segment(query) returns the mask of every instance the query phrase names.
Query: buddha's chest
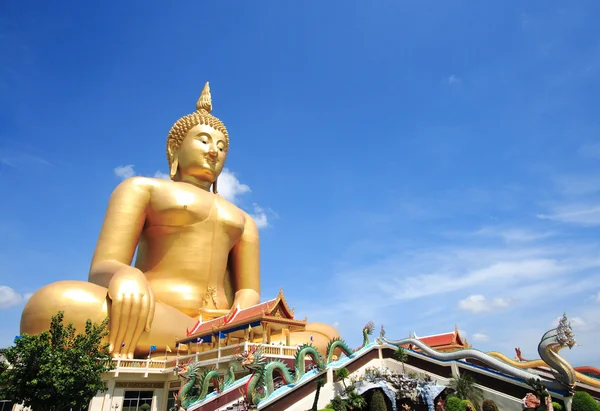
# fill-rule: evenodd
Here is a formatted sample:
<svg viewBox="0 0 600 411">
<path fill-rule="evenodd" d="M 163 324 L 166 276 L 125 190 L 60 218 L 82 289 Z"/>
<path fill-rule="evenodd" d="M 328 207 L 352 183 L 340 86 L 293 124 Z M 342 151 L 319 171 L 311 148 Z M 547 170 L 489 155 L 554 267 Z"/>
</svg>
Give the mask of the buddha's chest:
<svg viewBox="0 0 600 411">
<path fill-rule="evenodd" d="M 226 233 L 231 239 L 238 239 L 242 234 L 245 221 L 244 215 L 242 211 L 230 203 L 216 195 L 191 187 L 191 189 L 178 189 L 154 193 L 151 199 L 147 213 L 146 227 L 159 226 L 182 227 L 202 227 L 202 232 Z"/>
</svg>

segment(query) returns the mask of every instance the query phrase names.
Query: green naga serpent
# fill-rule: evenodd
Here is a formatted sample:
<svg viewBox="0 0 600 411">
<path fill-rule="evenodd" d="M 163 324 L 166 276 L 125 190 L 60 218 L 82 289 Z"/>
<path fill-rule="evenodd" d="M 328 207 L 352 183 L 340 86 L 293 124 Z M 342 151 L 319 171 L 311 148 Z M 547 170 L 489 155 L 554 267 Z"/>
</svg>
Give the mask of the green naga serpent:
<svg viewBox="0 0 600 411">
<path fill-rule="evenodd" d="M 229 368 L 227 374 L 228 376 L 226 381 L 216 369 L 207 369 L 202 372 L 199 363 L 190 361 L 176 372 L 182 378 L 188 381 L 181 387 L 178 393 L 174 394 L 175 404 L 169 411 L 177 411 L 181 408 L 186 410 L 190 405 L 206 398 L 211 382 L 217 391 L 222 391 L 229 386 L 235 381 L 235 376 L 234 372 L 236 364 L 232 363 Z"/>
<path fill-rule="evenodd" d="M 330 341 L 327 347 L 326 352 L 326 363 L 328 364 L 332 362 L 334 358 L 334 351 L 339 350 L 347 356 L 351 355 L 355 352 L 367 346 L 370 342 L 369 336 L 373 334 L 374 328 L 374 323 L 371 321 L 363 327 L 362 333 L 363 337 L 363 342 L 361 346 L 356 350 L 352 350 L 342 339 L 336 338 Z"/>
<path fill-rule="evenodd" d="M 247 383 L 243 392 L 246 401 L 250 406 L 255 406 L 270 395 L 275 391 L 275 375 L 279 374 L 286 385 L 296 383 L 306 374 L 305 363 L 305 359 L 307 356 L 311 357 L 319 371 L 324 369 L 325 365 L 322 357 L 315 347 L 309 344 L 304 344 L 298 348 L 294 357 L 295 367 L 295 376 L 284 362 L 277 360 L 266 361 L 263 352 L 262 346 L 254 346 L 248 351 L 235 356 L 242 366 L 251 371 L 251 376 Z"/>
<path fill-rule="evenodd" d="M 295 369 L 294 376 L 285 363 L 279 360 L 266 361 L 261 346 L 254 346 L 248 351 L 235 356 L 242 366 L 251 371 L 251 376 L 242 392 L 247 403 L 251 406 L 255 406 L 268 397 L 275 391 L 275 375 L 280 375 L 285 385 L 298 383 L 306 373 L 305 360 L 307 356 L 313 360 L 319 372 L 325 369 L 326 364 L 331 363 L 335 351 L 339 350 L 348 356 L 369 344 L 369 335 L 373 334 L 374 326 L 373 322 L 369 322 L 363 329 L 363 344 L 356 350 L 352 350 L 342 339 L 333 339 L 328 345 L 326 352 L 326 362 L 316 348 L 309 344 L 305 344 L 297 348 L 294 359 Z"/>
</svg>

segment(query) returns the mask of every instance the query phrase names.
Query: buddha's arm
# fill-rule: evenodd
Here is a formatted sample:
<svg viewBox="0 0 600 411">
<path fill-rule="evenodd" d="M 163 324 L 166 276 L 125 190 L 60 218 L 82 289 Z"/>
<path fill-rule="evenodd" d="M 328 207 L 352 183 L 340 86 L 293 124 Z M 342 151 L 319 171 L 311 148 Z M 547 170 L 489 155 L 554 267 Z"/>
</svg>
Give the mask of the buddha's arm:
<svg viewBox="0 0 600 411">
<path fill-rule="evenodd" d="M 149 202 L 151 187 L 145 178 L 135 177 L 124 181 L 116 188 L 110 198 L 102 228 L 92 260 L 89 276 L 89 281 L 107 288 L 112 278 L 117 271 L 130 267 L 141 233 L 146 217 L 146 208 Z"/>
<path fill-rule="evenodd" d="M 235 294 L 234 305 L 238 304 L 243 308 L 251 306 L 260 303 L 260 248 L 258 230 L 256 224 L 252 218 L 246 213 L 244 231 L 242 237 L 239 242 L 235 245 L 230 254 L 230 263 L 232 279 Z"/>
<path fill-rule="evenodd" d="M 147 178 L 135 177 L 125 181 L 118 186 L 111 196 L 96 249 L 92 261 L 89 276 L 89 281 L 107 288 L 107 296 L 110 301 L 110 317 L 109 350 L 114 353 L 116 348 L 120 347 L 121 353 L 132 359 L 138 340 L 144 331 L 150 331 L 155 311 L 155 299 L 143 273 L 136 268 L 130 266 L 146 219 L 146 209 L 150 200 L 152 185 Z"/>
</svg>

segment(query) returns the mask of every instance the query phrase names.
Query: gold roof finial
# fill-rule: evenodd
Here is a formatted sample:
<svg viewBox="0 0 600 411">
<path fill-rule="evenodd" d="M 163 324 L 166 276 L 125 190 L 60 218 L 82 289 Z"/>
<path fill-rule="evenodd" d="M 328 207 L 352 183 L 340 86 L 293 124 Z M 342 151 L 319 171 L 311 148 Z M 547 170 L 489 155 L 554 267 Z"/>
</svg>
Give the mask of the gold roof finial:
<svg viewBox="0 0 600 411">
<path fill-rule="evenodd" d="M 202 91 L 201 95 L 196 104 L 196 110 L 199 112 L 204 111 L 209 114 L 212 112 L 212 102 L 211 98 L 209 82 L 206 83 Z"/>
</svg>

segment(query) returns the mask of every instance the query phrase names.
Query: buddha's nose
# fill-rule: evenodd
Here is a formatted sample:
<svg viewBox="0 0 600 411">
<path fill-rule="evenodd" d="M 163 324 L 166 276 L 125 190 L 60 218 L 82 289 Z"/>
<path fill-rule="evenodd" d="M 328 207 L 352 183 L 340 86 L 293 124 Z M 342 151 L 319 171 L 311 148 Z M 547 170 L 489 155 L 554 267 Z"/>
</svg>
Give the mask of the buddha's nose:
<svg viewBox="0 0 600 411">
<path fill-rule="evenodd" d="M 218 156 L 218 153 L 215 147 L 211 147 L 208 152 L 209 156 L 215 158 Z"/>
</svg>

